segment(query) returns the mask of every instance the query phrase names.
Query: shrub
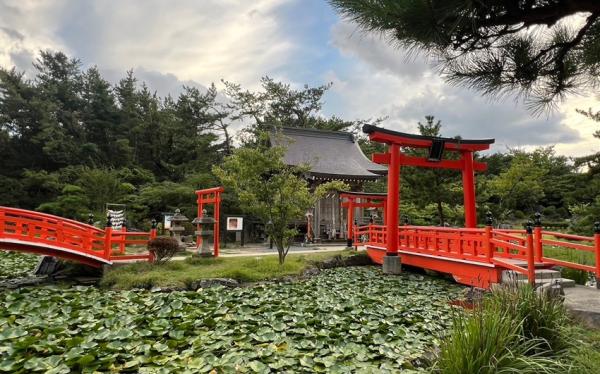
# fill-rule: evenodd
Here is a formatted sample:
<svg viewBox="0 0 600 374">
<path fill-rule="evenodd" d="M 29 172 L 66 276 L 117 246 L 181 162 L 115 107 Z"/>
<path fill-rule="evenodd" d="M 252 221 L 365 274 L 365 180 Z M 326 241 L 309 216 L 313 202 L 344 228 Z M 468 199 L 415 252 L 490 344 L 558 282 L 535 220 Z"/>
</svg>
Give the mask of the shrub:
<svg viewBox="0 0 600 374">
<path fill-rule="evenodd" d="M 148 251 L 153 255 L 154 259 L 154 263 L 159 264 L 164 263 L 168 261 L 176 254 L 179 249 L 179 243 L 175 239 L 168 237 L 158 237 L 148 242 Z"/>
</svg>

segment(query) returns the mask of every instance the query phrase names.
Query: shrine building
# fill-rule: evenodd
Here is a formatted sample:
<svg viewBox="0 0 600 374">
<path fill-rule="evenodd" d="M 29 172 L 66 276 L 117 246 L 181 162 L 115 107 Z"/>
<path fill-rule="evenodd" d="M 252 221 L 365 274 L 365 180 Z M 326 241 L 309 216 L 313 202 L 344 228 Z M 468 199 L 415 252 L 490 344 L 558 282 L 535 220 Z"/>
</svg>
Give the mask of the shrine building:
<svg viewBox="0 0 600 374">
<path fill-rule="evenodd" d="M 366 157 L 360 148 L 353 133 L 302 128 L 290 128 L 284 127 L 270 133 L 270 141 L 272 146 L 280 146 L 285 148 L 284 162 L 291 166 L 300 166 L 307 165 L 311 168 L 305 176 L 312 191 L 320 184 L 331 181 L 343 181 L 351 187 L 351 192 L 363 191 L 365 181 L 373 181 L 384 177 L 387 172 L 387 167 L 373 162 Z M 348 210 L 345 205 L 347 193 L 333 192 L 319 200 L 311 211 L 307 212 L 305 222 L 298 222 L 298 228 L 303 234 L 307 234 L 315 241 L 348 240 Z M 383 210 L 375 207 L 365 208 L 358 205 L 350 215 L 350 220 L 360 224 L 367 224 L 372 218 L 381 224 L 383 217 Z M 361 194 L 362 197 L 357 197 L 359 204 L 361 198 L 365 200 L 378 198 L 385 200 L 385 194 Z"/>
</svg>

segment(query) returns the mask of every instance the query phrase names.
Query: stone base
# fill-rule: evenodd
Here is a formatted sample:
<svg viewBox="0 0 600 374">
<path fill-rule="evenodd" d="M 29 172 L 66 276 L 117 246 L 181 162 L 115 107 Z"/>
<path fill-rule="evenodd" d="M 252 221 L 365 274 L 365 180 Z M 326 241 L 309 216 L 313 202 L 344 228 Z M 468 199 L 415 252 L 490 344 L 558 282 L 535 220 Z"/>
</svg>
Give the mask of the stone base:
<svg viewBox="0 0 600 374">
<path fill-rule="evenodd" d="M 387 256 L 387 255 L 383 257 L 383 273 L 386 274 L 392 274 L 396 275 L 401 273 L 401 261 L 400 256 Z"/>
<path fill-rule="evenodd" d="M 352 239 L 347 239 L 347 247 L 350 248 L 353 246 L 353 242 Z"/>
</svg>

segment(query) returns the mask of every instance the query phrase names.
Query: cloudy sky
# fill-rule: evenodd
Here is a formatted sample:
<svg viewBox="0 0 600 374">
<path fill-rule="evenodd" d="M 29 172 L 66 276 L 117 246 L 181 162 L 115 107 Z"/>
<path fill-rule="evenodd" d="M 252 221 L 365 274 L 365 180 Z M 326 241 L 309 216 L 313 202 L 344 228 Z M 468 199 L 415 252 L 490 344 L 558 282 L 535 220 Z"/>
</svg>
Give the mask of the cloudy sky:
<svg viewBox="0 0 600 374">
<path fill-rule="evenodd" d="M 257 88 L 261 76 L 268 75 L 296 86 L 333 82 L 333 87 L 327 95 L 323 115 L 336 115 L 348 119 L 387 118 L 384 127 L 407 132 L 416 132 L 416 123 L 429 113 L 442 120 L 444 136 L 460 135 L 466 138 L 496 137 L 496 150 L 504 150 L 508 147 L 529 147 L 554 144 L 558 152 L 567 155 L 582 155 L 597 151 L 600 141 L 590 136 L 598 126 L 575 112 L 575 108 L 600 108 L 598 97 L 589 94 L 571 98 L 554 113 L 540 117 L 533 117 L 522 104 L 509 98 L 501 102 L 491 102 L 476 92 L 445 84 L 420 56 L 409 56 L 403 51 L 391 47 L 377 35 L 367 35 L 339 17 L 324 0 L 95 0 L 0 0 L 0 65 L 31 72 L 31 63 L 40 49 L 60 50 L 80 59 L 85 66 L 97 65 L 107 79 L 116 82 L 129 68 L 160 95 L 179 93 L 183 84 L 205 86 L 223 79 L 239 83 L 248 88 Z"/>
</svg>

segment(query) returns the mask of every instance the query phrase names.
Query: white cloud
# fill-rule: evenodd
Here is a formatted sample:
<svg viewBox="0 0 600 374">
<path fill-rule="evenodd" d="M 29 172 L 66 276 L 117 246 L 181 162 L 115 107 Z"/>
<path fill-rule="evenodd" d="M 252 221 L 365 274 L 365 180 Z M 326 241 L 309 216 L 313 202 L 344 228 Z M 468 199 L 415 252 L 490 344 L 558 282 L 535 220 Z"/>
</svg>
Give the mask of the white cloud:
<svg viewBox="0 0 600 374">
<path fill-rule="evenodd" d="M 61 7 L 61 3 L 39 2 L 27 0 L 6 0 L 0 3 L 0 66 L 7 67 L 15 66 L 19 69 L 30 73 L 32 69 L 31 61 L 40 49 L 59 49 L 69 53 L 68 48 L 53 36 L 55 29 L 52 23 L 47 22 L 48 17 L 53 18 L 59 15 L 55 12 Z"/>
<path fill-rule="evenodd" d="M 144 70 L 173 74 L 180 80 L 193 80 L 207 84 L 221 78 L 238 82 L 247 85 L 255 85 L 259 77 L 285 64 L 295 47 L 279 30 L 281 20 L 277 19 L 275 12 L 286 0 L 235 1 L 231 0 L 193 1 L 178 1 L 176 6 L 171 2 L 156 0 L 114 1 L 69 1 L 53 2 L 13 1 L 2 6 L 1 26 L 23 33 L 26 43 L 1 33 L 11 44 L 9 48 L 3 43 L 0 63 L 5 66 L 15 62 L 10 54 L 49 48 L 61 49 L 83 59 L 85 64 L 96 64 L 103 69 L 121 71 L 138 67 Z"/>
<path fill-rule="evenodd" d="M 331 32 L 331 45 L 337 48 L 344 56 L 357 58 L 368 63 L 381 72 L 387 72 L 397 76 L 413 81 L 419 80 L 429 73 L 429 67 L 423 57 L 415 53 L 405 53 L 401 54 L 395 49 L 390 47 L 391 39 L 385 35 L 371 32 L 365 32 L 357 29 L 355 25 L 351 23 L 342 21 L 333 26 Z"/>
<path fill-rule="evenodd" d="M 183 84 L 203 87 L 222 78 L 242 84 L 243 88 L 258 89 L 259 78 L 267 74 L 298 87 L 302 84 L 293 70 L 299 58 L 306 62 L 306 70 L 334 85 L 327 97 L 323 112 L 350 119 L 388 117 L 385 126 L 402 131 L 416 132 L 416 122 L 428 114 L 433 114 L 443 121 L 445 134 L 469 137 L 496 137 L 500 146 L 527 146 L 555 144 L 558 151 L 570 155 L 583 155 L 597 150 L 600 142 L 590 135 L 600 126 L 575 113 L 575 108 L 599 107 L 594 97 L 570 98 L 558 111 L 547 118 L 535 118 L 520 105 L 510 100 L 493 104 L 476 92 L 449 86 L 428 66 L 424 58 L 393 48 L 383 36 L 358 31 L 353 24 L 341 21 L 331 27 L 328 46 L 338 51 L 340 55 L 325 63 L 318 58 L 332 52 L 323 45 L 295 45 L 301 39 L 284 26 L 297 20 L 282 17 L 280 10 L 296 0 L 179 0 L 175 3 L 159 0 L 98 1 L 80 0 L 59 0 L 48 2 L 29 0 L 0 0 L 0 66 L 13 66 L 32 74 L 31 61 L 40 49 L 60 50 L 81 59 L 85 66 L 96 65 L 112 83 L 124 76 L 126 70 L 133 68 L 137 77 L 162 97 L 169 93 L 176 97 Z"/>
<path fill-rule="evenodd" d="M 425 115 L 431 114 L 442 120 L 444 136 L 460 135 L 466 138 L 496 138 L 496 149 L 501 151 L 508 147 L 528 147 L 544 145 L 555 145 L 558 152 L 570 155 L 589 154 L 594 144 L 600 145 L 599 140 L 591 138 L 591 133 L 600 126 L 575 113 L 574 107 L 598 106 L 597 102 L 588 101 L 587 105 L 582 105 L 581 98 L 572 98 L 561 106 L 559 110 L 544 117 L 534 117 L 521 102 L 509 98 L 496 103 L 476 91 L 447 85 L 427 64 L 423 57 L 407 56 L 406 51 L 392 47 L 384 37 L 362 34 L 353 23 L 341 21 L 331 29 L 331 44 L 339 49 L 342 55 L 357 59 L 351 68 L 340 72 L 330 70 L 324 77 L 334 82 L 334 91 L 337 97 L 334 110 L 345 110 L 346 117 L 361 118 L 388 117 L 383 126 L 400 131 L 415 132 L 417 121 L 422 121 Z"/>
</svg>

